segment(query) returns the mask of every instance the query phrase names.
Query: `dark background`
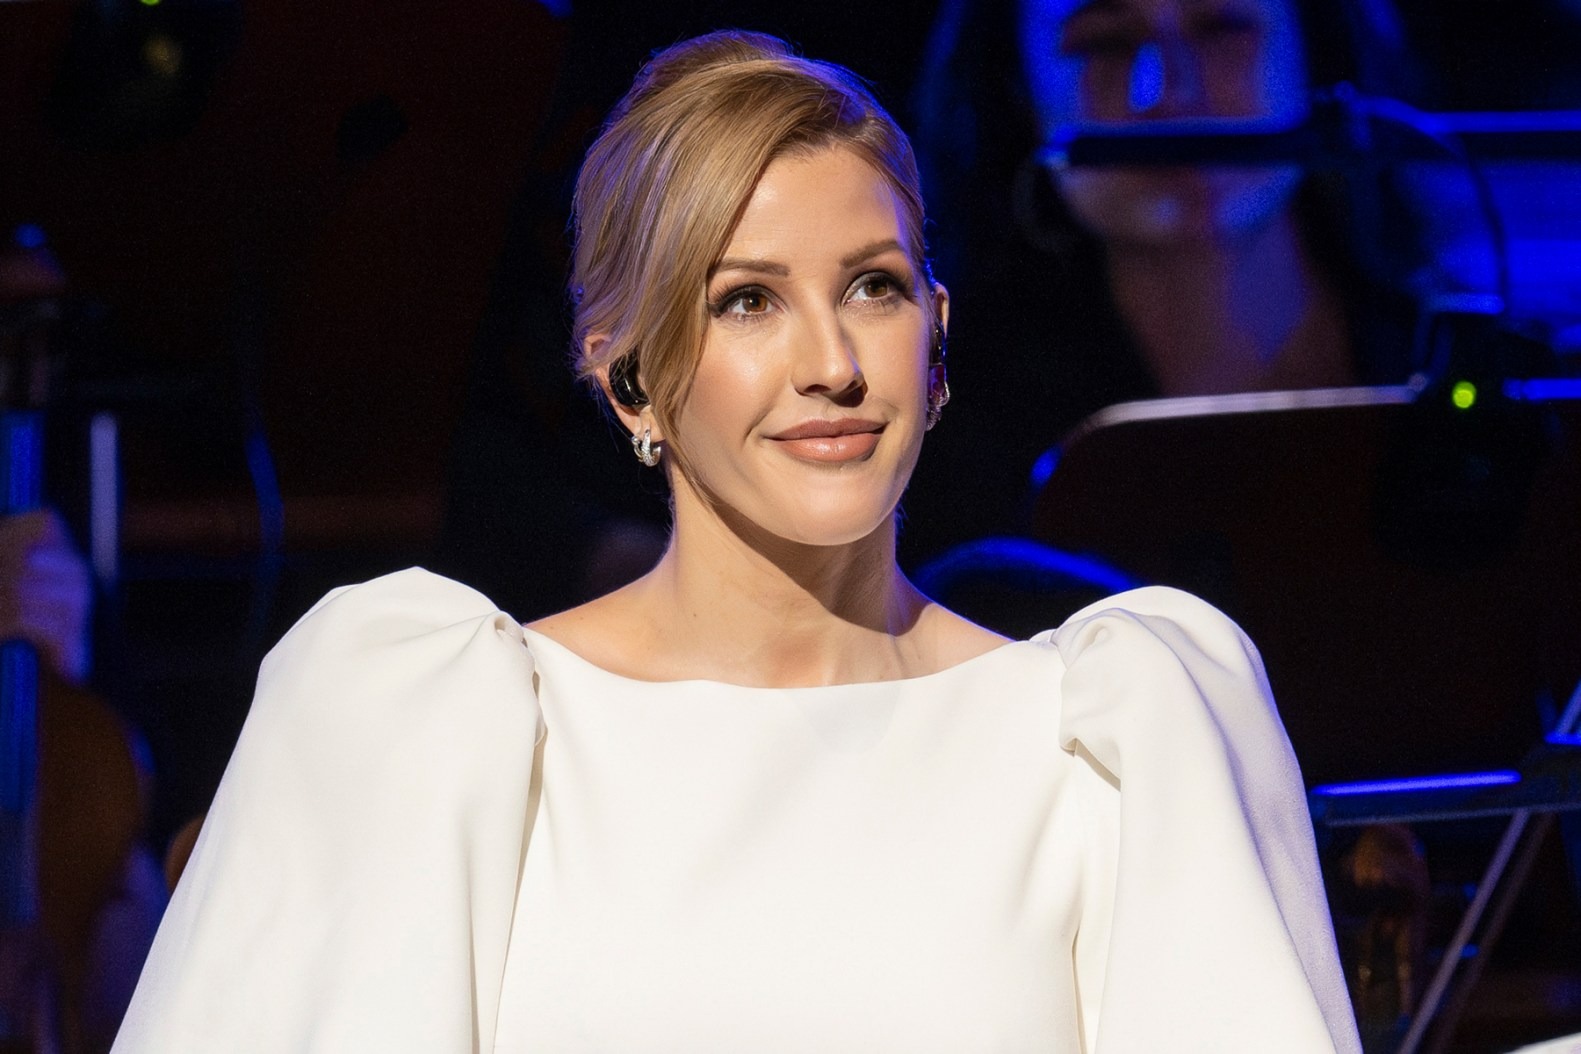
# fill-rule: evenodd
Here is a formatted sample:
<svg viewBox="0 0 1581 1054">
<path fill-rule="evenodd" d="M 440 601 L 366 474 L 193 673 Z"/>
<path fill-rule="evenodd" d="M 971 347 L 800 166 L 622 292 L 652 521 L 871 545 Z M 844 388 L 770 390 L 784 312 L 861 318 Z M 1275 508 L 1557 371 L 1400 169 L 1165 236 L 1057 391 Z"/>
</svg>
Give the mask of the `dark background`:
<svg viewBox="0 0 1581 1054">
<path fill-rule="evenodd" d="M 566 380 L 561 290 L 567 184 L 601 117 L 651 51 L 694 33 L 729 25 L 766 30 L 862 73 L 903 121 L 937 4 L 892 5 L 581 2 L 568 15 L 525 0 L 478 0 L 459 6 L 400 0 L 226 2 L 218 0 L 0 2 L 0 225 L 39 224 L 72 284 L 76 340 L 63 401 L 71 412 L 113 410 L 121 424 L 124 504 L 123 575 L 106 597 L 100 676 L 149 736 L 161 765 L 160 831 L 202 807 L 245 709 L 252 670 L 265 647 L 328 586 L 433 557 L 445 517 L 456 425 L 467 408 L 505 393 L 547 431 L 525 444 L 487 437 L 466 455 L 509 475 L 512 465 L 562 465 L 630 494 L 635 514 L 662 518 L 662 496 L 640 482 L 590 402 Z M 1413 1 L 1405 10 L 1417 44 L 1434 67 L 1446 108 L 1554 106 L 1575 102 L 1577 20 L 1552 4 Z M 52 490 L 68 510 L 80 503 L 79 462 L 62 452 Z"/>
<path fill-rule="evenodd" d="M 0 231 L 36 223 L 71 282 L 71 353 L 60 416 L 69 426 L 96 410 L 116 414 L 123 448 L 123 566 L 102 597 L 98 681 L 147 736 L 159 777 L 153 843 L 205 808 L 245 712 L 261 654 L 327 587 L 435 558 L 455 506 L 458 424 L 495 402 L 519 404 L 533 426 L 528 438 L 462 431 L 463 461 L 496 472 L 561 470 L 594 479 L 635 517 L 662 520 L 663 502 L 567 375 L 561 292 L 568 182 L 600 119 L 653 49 L 725 25 L 769 31 L 864 75 L 902 121 L 938 3 L 579 2 L 568 15 L 525 0 L 479 0 L 445 5 L 404 0 L 0 1 Z M 1542 0 L 1413 0 L 1404 8 L 1414 41 L 1433 69 L 1444 109 L 1557 107 L 1581 104 L 1581 17 Z M 51 488 L 68 512 L 80 506 L 84 483 L 68 426 Z M 552 538 L 508 538 L 509 548 L 555 554 Z"/>
</svg>

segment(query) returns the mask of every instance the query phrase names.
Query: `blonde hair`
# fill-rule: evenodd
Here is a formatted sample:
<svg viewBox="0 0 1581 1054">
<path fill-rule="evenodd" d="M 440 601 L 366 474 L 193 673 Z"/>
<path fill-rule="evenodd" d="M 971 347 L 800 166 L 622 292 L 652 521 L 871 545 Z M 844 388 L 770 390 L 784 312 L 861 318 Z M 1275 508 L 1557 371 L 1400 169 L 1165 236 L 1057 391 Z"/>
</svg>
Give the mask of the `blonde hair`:
<svg viewBox="0 0 1581 1054">
<path fill-rule="evenodd" d="M 765 168 L 778 157 L 833 146 L 847 147 L 874 167 L 894 191 L 919 277 L 928 275 L 923 246 L 923 207 L 914 156 L 906 136 L 853 74 L 838 66 L 796 56 L 782 40 L 762 34 L 723 30 L 674 45 L 650 59 L 609 118 L 582 165 L 574 194 L 574 247 L 571 282 L 576 371 L 584 379 L 630 355 L 663 433 L 669 437 L 700 357 L 707 319 L 706 284 Z M 587 347 L 593 334 L 604 338 L 596 349 Z"/>
</svg>

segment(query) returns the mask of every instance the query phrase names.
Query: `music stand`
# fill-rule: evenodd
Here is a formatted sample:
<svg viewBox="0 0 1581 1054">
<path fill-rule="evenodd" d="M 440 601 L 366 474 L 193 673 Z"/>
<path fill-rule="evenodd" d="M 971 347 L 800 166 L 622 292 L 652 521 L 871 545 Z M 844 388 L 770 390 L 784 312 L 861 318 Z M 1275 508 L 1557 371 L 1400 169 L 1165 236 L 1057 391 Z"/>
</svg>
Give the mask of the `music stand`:
<svg viewBox="0 0 1581 1054">
<path fill-rule="evenodd" d="M 1034 503 L 1033 537 L 1068 551 L 1099 556 L 1147 581 L 1185 588 L 1214 603 L 1239 622 L 1258 644 L 1309 787 L 1346 785 L 1311 796 L 1319 825 L 1480 815 L 1511 815 L 1511 825 L 1466 919 L 1402 1049 L 1413 1050 L 1512 857 L 1532 812 L 1581 807 L 1581 744 L 1572 738 L 1545 742 L 1581 675 L 1581 399 L 1525 400 L 1518 381 L 1508 395 L 1463 408 L 1412 387 L 1333 389 L 1161 400 L 1112 406 L 1084 422 L 1059 448 L 1055 467 Z M 1424 781 L 1443 774 L 1471 774 L 1470 783 Z M 1523 876 L 1518 865 L 1501 896 L 1512 898 Z"/>
</svg>

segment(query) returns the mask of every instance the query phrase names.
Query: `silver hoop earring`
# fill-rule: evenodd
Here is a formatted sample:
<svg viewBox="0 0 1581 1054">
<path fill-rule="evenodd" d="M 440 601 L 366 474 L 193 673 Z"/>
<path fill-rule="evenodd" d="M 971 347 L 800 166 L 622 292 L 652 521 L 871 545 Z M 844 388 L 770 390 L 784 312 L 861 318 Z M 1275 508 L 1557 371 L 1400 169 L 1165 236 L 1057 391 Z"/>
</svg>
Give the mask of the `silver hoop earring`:
<svg viewBox="0 0 1581 1054">
<path fill-rule="evenodd" d="M 651 437 L 651 430 L 645 427 L 640 437 L 634 434 L 629 438 L 637 458 L 643 465 L 650 468 L 655 467 L 660 463 L 662 448 L 653 443 Z"/>
<path fill-rule="evenodd" d="M 944 407 L 949 401 L 951 394 L 942 366 L 937 368 L 934 378 L 930 383 L 927 396 L 925 426 L 926 431 L 933 429 L 939 421 Z"/>
</svg>

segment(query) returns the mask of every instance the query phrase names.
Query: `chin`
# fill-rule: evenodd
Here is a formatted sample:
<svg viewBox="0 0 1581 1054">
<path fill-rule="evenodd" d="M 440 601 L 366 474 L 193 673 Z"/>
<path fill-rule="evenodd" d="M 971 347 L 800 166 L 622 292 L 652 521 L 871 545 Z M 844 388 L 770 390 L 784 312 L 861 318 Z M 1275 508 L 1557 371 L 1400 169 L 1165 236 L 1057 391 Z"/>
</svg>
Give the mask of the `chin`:
<svg viewBox="0 0 1581 1054">
<path fill-rule="evenodd" d="M 862 542 L 886 530 L 893 532 L 892 508 L 885 511 L 871 509 L 845 510 L 804 508 L 783 520 L 778 529 L 768 528 L 772 533 L 797 544 L 819 547 L 835 547 L 851 545 Z"/>
<path fill-rule="evenodd" d="M 796 545 L 825 548 L 858 544 L 884 531 L 893 531 L 893 510 L 898 501 L 885 507 L 875 500 L 870 489 L 861 494 L 800 493 L 795 500 L 780 499 L 770 503 L 748 502 L 736 507 L 726 502 L 716 506 L 725 522 L 741 533 L 762 533 Z"/>
<path fill-rule="evenodd" d="M 703 508 L 709 509 L 729 531 L 746 540 L 772 544 L 771 538 L 798 546 L 833 547 L 856 544 L 886 529 L 893 531 L 892 518 L 899 496 L 886 507 L 875 492 L 883 488 L 872 486 L 787 486 L 782 478 L 772 485 L 752 486 L 732 494 L 733 488 L 704 486 L 694 490 Z"/>
</svg>

